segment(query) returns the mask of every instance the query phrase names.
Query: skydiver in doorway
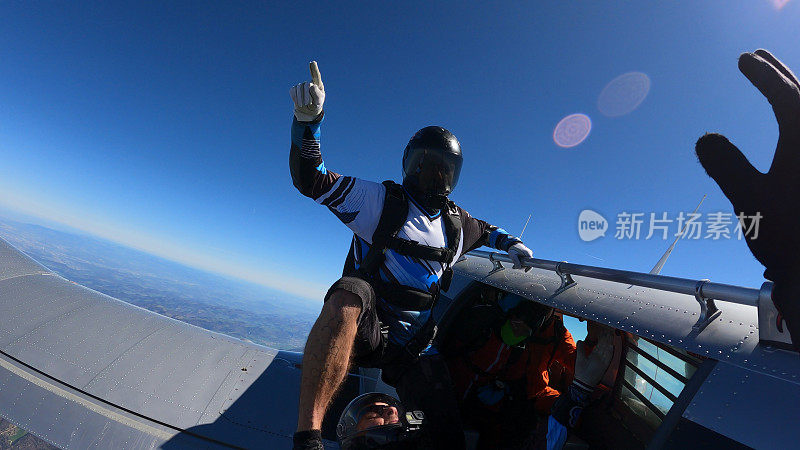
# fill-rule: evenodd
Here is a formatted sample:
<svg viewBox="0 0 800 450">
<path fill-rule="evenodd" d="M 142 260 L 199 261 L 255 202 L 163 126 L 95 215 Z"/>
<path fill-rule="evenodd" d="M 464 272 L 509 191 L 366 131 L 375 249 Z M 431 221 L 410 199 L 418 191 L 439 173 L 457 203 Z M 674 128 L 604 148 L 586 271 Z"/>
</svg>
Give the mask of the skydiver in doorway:
<svg viewBox="0 0 800 450">
<path fill-rule="evenodd" d="M 521 259 L 532 257 L 532 252 L 518 239 L 502 229 L 472 217 L 448 198 L 458 182 L 462 161 L 461 144 L 451 132 L 438 126 L 425 127 L 414 134 L 405 148 L 402 159 L 403 183 L 387 182 L 377 183 L 332 172 L 324 164 L 320 150 L 320 126 L 323 116 L 324 88 L 316 62 L 310 62 L 312 81 L 298 84 L 290 91 L 294 106 L 294 118 L 291 131 L 290 170 L 294 185 L 302 194 L 325 206 L 353 231 L 354 235 L 342 277 L 329 289 L 321 312 L 309 335 L 304 352 L 295 448 L 322 449 L 320 430 L 327 407 L 346 376 L 351 361 L 358 365 L 380 367 L 387 382 L 395 387 L 402 402 L 411 409 L 424 411 L 437 448 L 464 448 L 465 442 L 457 405 L 446 365 L 431 342 L 435 333 L 432 309 L 441 290 L 446 290 L 452 275 L 451 267 L 462 254 L 484 245 L 508 252 L 518 270 L 522 268 Z M 381 324 L 389 328 L 385 334 L 381 332 Z"/>
</svg>

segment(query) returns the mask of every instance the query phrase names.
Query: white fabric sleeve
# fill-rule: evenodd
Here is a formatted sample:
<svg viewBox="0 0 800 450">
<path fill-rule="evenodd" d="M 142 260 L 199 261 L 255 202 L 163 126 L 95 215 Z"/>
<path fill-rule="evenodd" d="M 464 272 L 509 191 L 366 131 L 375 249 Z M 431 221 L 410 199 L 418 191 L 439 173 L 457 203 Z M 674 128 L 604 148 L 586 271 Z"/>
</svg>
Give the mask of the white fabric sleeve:
<svg viewBox="0 0 800 450">
<path fill-rule="evenodd" d="M 315 200 L 319 203 L 326 206 L 346 225 L 358 236 L 371 244 L 373 234 L 377 226 L 383 208 L 385 193 L 385 188 L 382 184 L 347 176 L 341 176 L 326 194 L 324 194 Z"/>
</svg>

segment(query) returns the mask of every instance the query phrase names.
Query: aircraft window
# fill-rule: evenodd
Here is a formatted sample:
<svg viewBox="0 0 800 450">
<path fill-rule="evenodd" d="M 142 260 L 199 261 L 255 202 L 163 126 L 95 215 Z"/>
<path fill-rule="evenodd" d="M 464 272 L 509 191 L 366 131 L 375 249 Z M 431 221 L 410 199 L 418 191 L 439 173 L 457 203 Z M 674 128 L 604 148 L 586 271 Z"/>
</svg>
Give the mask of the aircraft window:
<svg viewBox="0 0 800 450">
<path fill-rule="evenodd" d="M 683 389 L 686 383 L 696 371 L 700 360 L 680 350 L 654 343 L 642 338 L 628 339 L 622 380 L 619 395 L 624 404 L 637 416 L 642 419 L 652 432 L 657 428 Z"/>
</svg>

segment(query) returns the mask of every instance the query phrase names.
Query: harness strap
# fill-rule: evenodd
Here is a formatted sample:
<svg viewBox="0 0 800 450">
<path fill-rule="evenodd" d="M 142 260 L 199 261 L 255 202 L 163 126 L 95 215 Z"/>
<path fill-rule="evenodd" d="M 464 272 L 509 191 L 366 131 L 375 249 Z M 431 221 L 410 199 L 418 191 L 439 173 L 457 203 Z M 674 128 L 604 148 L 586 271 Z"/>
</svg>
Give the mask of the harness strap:
<svg viewBox="0 0 800 450">
<path fill-rule="evenodd" d="M 433 303 L 433 294 L 428 292 L 401 285 L 397 285 L 379 280 L 375 280 L 372 284 L 378 296 L 388 300 L 394 305 L 410 311 L 422 311 L 430 309 Z"/>
<path fill-rule="evenodd" d="M 385 258 L 385 253 L 388 238 L 394 236 L 402 226 L 408 214 L 408 202 L 403 191 L 396 183 L 387 180 L 383 182 L 385 189 L 385 195 L 383 209 L 377 225 L 372 237 L 372 242 L 361 266 L 360 271 L 366 276 L 368 280 L 377 278 L 378 268 Z"/>
<path fill-rule="evenodd" d="M 414 360 L 425 350 L 434 338 L 438 330 L 437 325 L 431 314 L 431 316 L 417 332 L 406 344 L 404 347 L 404 351 Z"/>
<path fill-rule="evenodd" d="M 408 213 L 408 198 L 402 186 L 388 179 L 382 183 L 385 187 L 385 196 L 383 208 L 380 218 L 372 237 L 372 242 L 358 271 L 363 278 L 373 281 L 379 280 L 378 271 L 385 258 L 385 250 L 389 248 L 401 254 L 421 259 L 440 262 L 446 267 L 439 284 L 441 290 L 448 290 L 452 277 L 452 270 L 449 266 L 455 256 L 460 244 L 461 234 L 461 220 L 456 206 L 452 201 L 448 201 L 446 209 L 441 212 L 448 246 L 444 248 L 431 247 L 417 242 L 397 237 L 396 235 L 403 225 Z M 391 290 L 385 290 L 391 303 L 393 293 L 400 291 L 394 285 Z"/>
<path fill-rule="evenodd" d="M 443 211 L 443 218 L 445 231 L 448 244 L 447 248 L 451 255 L 449 260 L 445 262 L 449 264 L 460 246 L 462 222 L 456 206 L 452 201 L 448 201 L 446 211 Z"/>
<path fill-rule="evenodd" d="M 386 239 L 386 247 L 391 249 L 402 255 L 427 260 L 436 261 L 444 264 L 451 262 L 456 252 L 450 248 L 445 248 L 433 247 L 418 243 L 416 241 L 399 238 L 395 236 L 391 236 Z"/>
</svg>

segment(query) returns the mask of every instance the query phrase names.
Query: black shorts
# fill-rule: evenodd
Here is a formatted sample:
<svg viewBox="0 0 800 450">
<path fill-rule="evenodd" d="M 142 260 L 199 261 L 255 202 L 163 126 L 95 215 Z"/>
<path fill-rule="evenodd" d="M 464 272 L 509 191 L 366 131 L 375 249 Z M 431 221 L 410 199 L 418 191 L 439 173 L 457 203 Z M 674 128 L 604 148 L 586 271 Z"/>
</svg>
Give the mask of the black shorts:
<svg viewBox="0 0 800 450">
<path fill-rule="evenodd" d="M 429 448 L 442 449 L 464 449 L 466 444 L 456 396 L 446 363 L 440 354 L 422 355 L 404 369 L 395 386 L 399 399 L 408 410 L 422 410 L 425 415 L 427 425 L 423 428 L 426 439 L 432 444 Z"/>
<path fill-rule="evenodd" d="M 381 324 L 377 316 L 376 305 L 376 296 L 373 288 L 370 283 L 361 278 L 345 276 L 335 282 L 329 289 L 325 296 L 324 302 L 337 290 L 341 289 L 356 295 L 361 301 L 361 311 L 357 321 L 358 326 L 354 344 L 354 362 L 358 365 L 364 367 L 376 367 L 380 360 L 385 346 L 385 339 L 381 332 Z"/>
</svg>

